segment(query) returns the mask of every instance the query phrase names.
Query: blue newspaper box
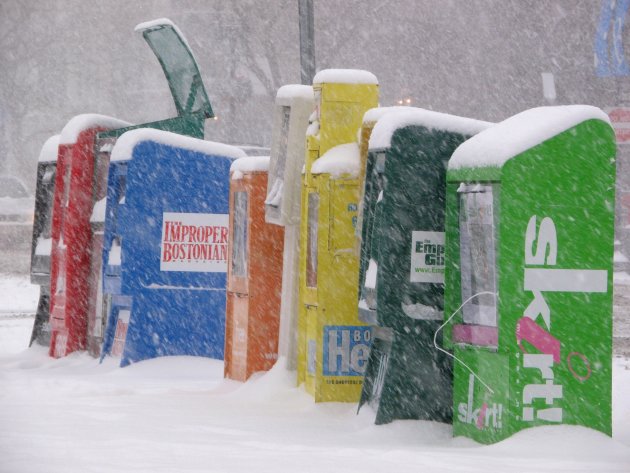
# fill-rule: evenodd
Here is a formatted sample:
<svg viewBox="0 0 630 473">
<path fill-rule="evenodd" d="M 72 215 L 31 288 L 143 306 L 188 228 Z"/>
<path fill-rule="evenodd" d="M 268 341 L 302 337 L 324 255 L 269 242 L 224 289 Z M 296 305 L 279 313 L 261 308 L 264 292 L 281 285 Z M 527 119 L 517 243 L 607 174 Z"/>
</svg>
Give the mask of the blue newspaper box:
<svg viewBox="0 0 630 473">
<path fill-rule="evenodd" d="M 224 348 L 228 232 L 229 170 L 233 160 L 246 155 L 241 149 L 157 130 L 141 129 L 125 133 L 117 142 L 112 152 L 108 191 L 103 253 L 104 289 L 109 298 L 108 320 L 102 354 L 121 354 L 121 366 L 150 358 L 178 355 L 201 356 L 223 359 Z"/>
</svg>

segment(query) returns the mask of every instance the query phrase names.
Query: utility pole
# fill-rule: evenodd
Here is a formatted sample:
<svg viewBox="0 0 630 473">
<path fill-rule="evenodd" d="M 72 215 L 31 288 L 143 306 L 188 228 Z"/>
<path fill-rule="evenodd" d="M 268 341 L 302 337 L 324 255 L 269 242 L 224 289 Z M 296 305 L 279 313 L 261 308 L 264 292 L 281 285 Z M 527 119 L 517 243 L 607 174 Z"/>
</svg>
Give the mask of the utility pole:
<svg viewBox="0 0 630 473">
<path fill-rule="evenodd" d="M 314 32 L 314 13 L 313 0 L 298 0 L 299 18 L 300 50 L 301 83 L 305 85 L 311 85 L 315 72 L 315 55 Z"/>
</svg>

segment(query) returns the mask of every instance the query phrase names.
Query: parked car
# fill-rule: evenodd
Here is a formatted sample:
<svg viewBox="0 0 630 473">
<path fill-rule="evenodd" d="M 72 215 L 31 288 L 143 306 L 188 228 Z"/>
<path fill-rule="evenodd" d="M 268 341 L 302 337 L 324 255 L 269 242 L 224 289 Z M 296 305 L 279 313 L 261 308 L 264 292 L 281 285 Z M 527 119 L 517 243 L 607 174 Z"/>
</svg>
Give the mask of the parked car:
<svg viewBox="0 0 630 473">
<path fill-rule="evenodd" d="M 23 182 L 14 176 L 4 175 L 0 175 L 0 225 L 11 224 L 17 224 L 32 225 L 33 221 L 34 203 L 34 198 L 29 193 Z"/>
</svg>

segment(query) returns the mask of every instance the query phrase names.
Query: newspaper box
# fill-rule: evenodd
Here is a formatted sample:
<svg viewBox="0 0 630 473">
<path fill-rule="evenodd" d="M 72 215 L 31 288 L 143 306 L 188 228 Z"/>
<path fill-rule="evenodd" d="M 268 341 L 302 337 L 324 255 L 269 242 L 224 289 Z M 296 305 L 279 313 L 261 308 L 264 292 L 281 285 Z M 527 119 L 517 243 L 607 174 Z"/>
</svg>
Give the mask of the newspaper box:
<svg viewBox="0 0 630 473">
<path fill-rule="evenodd" d="M 454 354 L 454 397 L 453 432 L 486 443 L 497 442 L 527 427 L 564 424 L 583 425 L 611 435 L 612 321 L 615 165 L 615 137 L 607 116 L 599 108 L 577 105 L 536 108 L 520 113 L 484 131 L 459 146 L 449 163 L 447 180 L 446 253 L 445 338 Z"/>
<path fill-rule="evenodd" d="M 312 86 L 291 84 L 283 86 L 278 90 L 275 103 L 271 153 L 265 207 L 265 221 L 284 227 L 284 242 L 279 336 L 278 347 L 279 356 L 286 358 L 286 369 L 295 370 L 297 359 L 298 272 L 299 238 L 301 209 L 299 204 L 302 185 L 302 172 L 305 156 L 305 136 L 309 119 L 314 107 Z"/>
<path fill-rule="evenodd" d="M 363 321 L 373 324 L 371 347 L 360 404 L 369 403 L 376 410 L 376 423 L 380 424 L 399 419 L 416 419 L 452 422 L 452 368 L 450 358 L 433 347 L 434 334 L 443 322 L 444 292 L 444 218 L 447 162 L 457 146 L 471 136 L 488 127 L 490 123 L 409 107 L 387 112 L 375 124 L 370 139 L 363 209 L 361 263 L 363 279 L 360 291 L 359 314 Z"/>
<path fill-rule="evenodd" d="M 31 264 L 30 273 L 31 283 L 40 286 L 40 294 L 29 347 L 35 342 L 43 346 L 50 346 L 50 326 L 49 319 L 50 297 L 50 273 L 52 240 L 51 236 L 53 200 L 54 196 L 56 167 L 58 154 L 59 135 L 54 135 L 45 142 L 40 152 L 38 161 L 35 200 L 35 206 L 31 252 Z"/>
<path fill-rule="evenodd" d="M 123 340 L 117 342 L 122 345 L 121 366 L 158 356 L 179 355 L 204 356 L 223 360 L 224 346 L 228 233 L 229 170 L 233 159 L 244 156 L 242 149 L 150 129 L 139 129 L 128 132 L 119 139 L 112 152 L 112 162 L 127 161 L 124 205 L 118 207 L 117 229 L 120 245 L 121 296 L 129 297 L 130 309 L 119 307 L 109 314 L 104 345 L 111 352 L 120 316 L 129 318 Z M 109 250 L 108 260 L 114 262 L 119 258 Z"/>
<path fill-rule="evenodd" d="M 229 232 L 225 354 L 225 377 L 245 382 L 254 372 L 270 370 L 278 356 L 278 345 L 284 228 L 265 222 L 265 201 L 269 163 L 269 156 L 239 158 L 232 165 L 230 173 L 230 219 Z"/>
<path fill-rule="evenodd" d="M 52 220 L 50 321 L 51 325 L 50 356 L 62 357 L 76 350 L 84 350 L 86 346 L 91 237 L 90 219 L 94 203 L 104 197 L 105 183 L 101 171 L 107 167 L 107 157 L 95 154 L 94 143 L 96 134 L 101 131 L 129 125 L 128 123 L 101 115 L 85 114 L 72 118 L 64 128 L 60 136 L 55 183 Z"/>
<path fill-rule="evenodd" d="M 378 104 L 378 83 L 376 77 L 367 71 L 345 70 L 323 70 L 314 77 L 315 112 L 307 131 L 304 185 L 302 189 L 302 216 L 300 238 L 300 268 L 298 342 L 298 383 L 304 383 L 306 390 L 318 401 L 335 401 L 358 402 L 370 344 L 370 327 L 359 321 L 357 309 L 358 269 L 356 228 L 360 186 L 360 164 L 357 135 L 364 113 Z"/>
</svg>

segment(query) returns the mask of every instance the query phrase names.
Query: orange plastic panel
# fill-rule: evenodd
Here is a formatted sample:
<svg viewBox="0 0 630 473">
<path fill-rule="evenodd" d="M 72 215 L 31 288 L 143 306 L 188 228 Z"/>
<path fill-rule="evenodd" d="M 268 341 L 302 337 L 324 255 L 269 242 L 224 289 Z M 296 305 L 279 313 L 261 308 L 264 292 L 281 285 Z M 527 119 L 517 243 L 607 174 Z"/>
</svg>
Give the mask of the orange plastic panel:
<svg viewBox="0 0 630 473">
<path fill-rule="evenodd" d="M 257 371 L 265 371 L 271 368 L 277 359 L 279 327 L 284 228 L 265 222 L 265 212 L 264 201 L 266 197 L 267 181 L 267 172 L 256 171 L 243 173 L 240 179 L 232 179 L 230 187 L 230 237 L 228 255 L 228 285 L 226 321 L 225 376 L 232 379 L 244 381 Z M 247 273 L 242 277 L 233 276 L 232 260 L 234 228 L 234 192 L 247 192 Z"/>
</svg>

